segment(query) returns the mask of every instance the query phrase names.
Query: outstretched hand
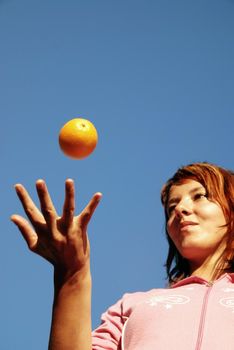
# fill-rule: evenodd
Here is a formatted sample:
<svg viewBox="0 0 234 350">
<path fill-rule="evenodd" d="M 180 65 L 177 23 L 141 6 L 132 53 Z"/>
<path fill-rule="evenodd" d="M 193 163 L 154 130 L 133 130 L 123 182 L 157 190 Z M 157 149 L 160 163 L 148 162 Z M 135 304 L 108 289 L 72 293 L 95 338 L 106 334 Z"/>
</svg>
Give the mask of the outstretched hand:
<svg viewBox="0 0 234 350">
<path fill-rule="evenodd" d="M 63 277 L 65 280 L 74 274 L 89 266 L 90 247 L 87 232 L 87 226 L 102 196 L 101 193 L 94 194 L 89 203 L 79 215 L 75 216 L 75 189 L 73 180 L 67 179 L 65 183 L 65 198 L 62 216 L 58 216 L 45 183 L 42 179 L 36 182 L 36 187 L 41 206 L 41 210 L 38 209 L 26 190 L 23 185 L 19 184 L 15 185 L 16 192 L 21 202 L 28 219 L 28 220 L 19 215 L 12 215 L 11 219 L 18 227 L 30 250 L 40 255 L 54 265 L 55 269 L 63 273 Z"/>
</svg>

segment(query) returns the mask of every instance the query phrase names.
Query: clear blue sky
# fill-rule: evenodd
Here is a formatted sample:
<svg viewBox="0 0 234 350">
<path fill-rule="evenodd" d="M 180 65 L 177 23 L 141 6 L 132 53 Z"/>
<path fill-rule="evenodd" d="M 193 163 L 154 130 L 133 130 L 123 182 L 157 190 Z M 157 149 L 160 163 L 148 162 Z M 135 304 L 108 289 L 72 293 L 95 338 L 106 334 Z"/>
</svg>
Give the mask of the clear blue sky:
<svg viewBox="0 0 234 350">
<path fill-rule="evenodd" d="M 163 228 L 164 220 L 159 198 L 161 186 L 179 166 L 196 161 L 209 161 L 233 169 L 234 93 L 234 1 L 230 0 L 66 0 L 1 0 L 0 5 L 0 94 L 1 136 L 0 140 L 1 160 L 1 252 L 0 260 L 1 276 L 0 302 L 1 350 L 43 350 L 47 348 L 53 290 L 52 269 L 46 261 L 28 251 L 25 243 L 9 218 L 12 213 L 23 213 L 12 186 L 18 182 L 23 183 L 37 202 L 34 183 L 39 177 L 46 180 L 58 211 L 62 208 L 65 178 L 71 177 L 76 181 L 77 211 L 81 210 L 95 191 L 103 192 L 103 199 L 89 228 L 92 252 L 93 290 L 93 327 L 98 326 L 100 314 L 126 292 L 144 290 L 165 285 L 164 263 L 167 251 Z M 99 143 L 94 153 L 84 161 L 74 161 L 64 156 L 58 146 L 58 131 L 65 122 L 79 116 L 92 120 L 99 132 Z"/>
</svg>

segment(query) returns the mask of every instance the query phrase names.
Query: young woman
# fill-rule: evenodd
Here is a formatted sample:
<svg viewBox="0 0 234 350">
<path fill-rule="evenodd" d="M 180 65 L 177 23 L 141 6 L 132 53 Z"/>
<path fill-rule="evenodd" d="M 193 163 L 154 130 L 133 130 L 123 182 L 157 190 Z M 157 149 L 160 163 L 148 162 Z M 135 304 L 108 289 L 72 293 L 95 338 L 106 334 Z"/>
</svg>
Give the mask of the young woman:
<svg viewBox="0 0 234 350">
<path fill-rule="evenodd" d="M 55 287 L 51 332 L 49 346 L 50 350 L 165 350 L 173 349 L 202 350 L 234 349 L 234 176 L 233 172 L 209 163 L 195 163 L 179 169 L 163 188 L 161 196 L 166 218 L 166 233 L 169 244 L 169 251 L 166 265 L 169 283 L 169 287 L 164 289 L 155 289 L 145 292 L 127 294 L 103 314 L 101 325 L 91 333 L 91 292 L 90 253 L 87 232 L 87 226 L 101 198 L 101 193 L 96 193 L 82 213 L 78 216 L 74 216 L 74 185 L 72 180 L 66 180 L 66 192 L 63 213 L 61 217 L 57 215 L 45 184 L 42 180 L 37 181 L 36 185 L 41 205 L 41 212 L 35 205 L 23 186 L 19 184 L 15 186 L 17 193 L 31 224 L 19 215 L 12 215 L 12 221 L 17 225 L 31 250 L 53 263 Z"/>
</svg>

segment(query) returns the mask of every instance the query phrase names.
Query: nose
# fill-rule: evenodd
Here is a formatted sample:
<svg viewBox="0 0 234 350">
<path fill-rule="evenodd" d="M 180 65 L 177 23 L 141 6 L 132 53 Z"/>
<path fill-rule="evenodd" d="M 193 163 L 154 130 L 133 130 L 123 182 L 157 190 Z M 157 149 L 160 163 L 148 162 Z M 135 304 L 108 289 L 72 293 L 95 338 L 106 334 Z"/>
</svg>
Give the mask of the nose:
<svg viewBox="0 0 234 350">
<path fill-rule="evenodd" d="M 185 216 L 187 216 L 191 214 L 192 214 L 192 209 L 191 205 L 187 202 L 185 204 L 184 200 L 183 202 L 180 202 L 176 205 L 175 210 L 176 217 L 181 218 Z"/>
</svg>

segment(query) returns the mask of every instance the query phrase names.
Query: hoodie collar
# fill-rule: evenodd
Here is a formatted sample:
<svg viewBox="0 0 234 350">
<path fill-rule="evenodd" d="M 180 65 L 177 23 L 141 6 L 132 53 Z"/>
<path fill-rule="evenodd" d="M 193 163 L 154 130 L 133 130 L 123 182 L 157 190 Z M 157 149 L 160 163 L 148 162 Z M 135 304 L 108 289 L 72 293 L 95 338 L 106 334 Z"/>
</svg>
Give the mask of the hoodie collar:
<svg viewBox="0 0 234 350">
<path fill-rule="evenodd" d="M 170 286 L 170 288 L 175 288 L 181 286 L 187 285 L 192 283 L 205 284 L 209 284 L 210 282 L 205 279 L 198 276 L 191 276 L 186 278 L 185 278 L 182 280 L 177 282 Z M 234 273 L 226 273 L 224 274 L 214 281 L 211 283 L 215 283 L 218 281 L 223 279 L 227 279 L 232 283 L 234 283 Z"/>
</svg>

